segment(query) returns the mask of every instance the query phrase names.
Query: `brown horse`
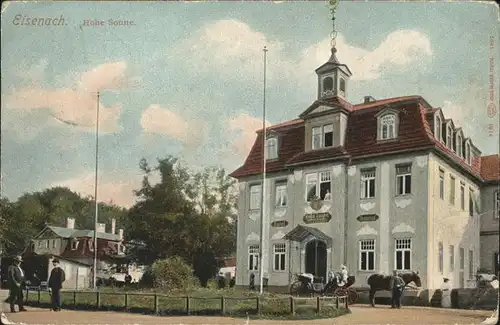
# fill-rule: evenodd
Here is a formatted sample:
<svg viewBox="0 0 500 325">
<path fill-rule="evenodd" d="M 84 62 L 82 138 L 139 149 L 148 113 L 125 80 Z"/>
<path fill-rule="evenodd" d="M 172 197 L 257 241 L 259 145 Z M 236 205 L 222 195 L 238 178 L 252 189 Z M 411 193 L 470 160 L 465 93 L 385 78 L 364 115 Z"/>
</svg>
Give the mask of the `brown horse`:
<svg viewBox="0 0 500 325">
<path fill-rule="evenodd" d="M 369 296 L 370 302 L 372 307 L 375 307 L 375 303 L 374 299 L 376 291 L 381 291 L 385 290 L 390 291 L 390 280 L 392 276 L 379 274 L 372 274 L 367 280 L 368 285 L 370 286 L 370 292 Z M 421 282 L 420 277 L 417 272 L 412 271 L 407 273 L 401 273 L 400 276 L 404 281 L 406 287 L 410 282 L 414 282 L 417 287 L 421 287 Z"/>
</svg>

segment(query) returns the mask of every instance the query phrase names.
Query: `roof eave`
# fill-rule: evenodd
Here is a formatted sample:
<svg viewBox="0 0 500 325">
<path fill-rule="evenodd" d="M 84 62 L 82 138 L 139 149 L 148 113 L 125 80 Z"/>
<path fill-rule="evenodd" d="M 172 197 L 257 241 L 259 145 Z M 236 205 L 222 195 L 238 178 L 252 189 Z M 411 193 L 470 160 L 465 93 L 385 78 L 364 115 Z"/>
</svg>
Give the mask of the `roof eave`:
<svg viewBox="0 0 500 325">
<path fill-rule="evenodd" d="M 341 155 L 343 156 L 338 156 L 327 158 L 317 159 L 311 160 L 301 161 L 294 163 L 289 163 L 285 164 L 285 167 L 291 168 L 299 166 L 316 164 L 326 162 L 340 160 L 349 159 L 351 155 L 345 154 Z"/>
</svg>

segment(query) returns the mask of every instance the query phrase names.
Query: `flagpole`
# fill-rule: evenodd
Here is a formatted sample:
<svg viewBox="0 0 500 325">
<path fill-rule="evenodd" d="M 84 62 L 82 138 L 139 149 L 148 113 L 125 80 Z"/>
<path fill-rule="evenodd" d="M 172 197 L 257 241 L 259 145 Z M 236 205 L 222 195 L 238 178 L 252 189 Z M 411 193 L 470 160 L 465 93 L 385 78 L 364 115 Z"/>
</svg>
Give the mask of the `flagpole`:
<svg viewBox="0 0 500 325">
<path fill-rule="evenodd" d="M 266 196 L 266 183 L 265 185 L 266 177 L 266 162 L 267 158 L 266 143 L 266 71 L 267 49 L 265 45 L 263 49 L 264 55 L 264 65 L 263 88 L 263 108 L 262 131 L 262 139 L 263 161 L 262 163 L 263 167 L 262 177 L 261 198 L 261 212 L 260 235 L 260 253 L 259 255 L 260 275 L 259 283 L 260 289 L 259 291 L 261 295 L 263 292 L 264 267 L 263 258 L 264 231 L 265 213 L 265 209 L 266 207 L 264 203 Z"/>
<path fill-rule="evenodd" d="M 100 95 L 98 90 L 97 94 L 97 98 L 96 121 L 96 127 L 95 144 L 96 142 L 95 151 L 95 182 L 94 186 L 95 194 L 94 192 L 95 214 L 94 234 L 93 243 L 94 252 L 93 261 L 93 288 L 96 289 L 97 287 L 97 245 L 98 211 L 98 153 L 99 143 L 98 139 L 99 127 L 99 112 L 100 108 L 99 105 L 99 101 Z"/>
</svg>

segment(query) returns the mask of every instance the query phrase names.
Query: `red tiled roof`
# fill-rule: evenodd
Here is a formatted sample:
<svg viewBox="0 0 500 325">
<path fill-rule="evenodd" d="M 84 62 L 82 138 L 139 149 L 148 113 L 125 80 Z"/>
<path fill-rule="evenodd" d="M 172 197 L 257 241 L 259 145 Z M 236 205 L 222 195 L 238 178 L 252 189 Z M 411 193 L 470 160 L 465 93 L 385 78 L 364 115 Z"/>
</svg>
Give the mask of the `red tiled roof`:
<svg viewBox="0 0 500 325">
<path fill-rule="evenodd" d="M 386 99 L 355 105 L 350 105 L 351 109 L 349 113 L 345 143 L 345 147 L 338 147 L 304 152 L 304 139 L 305 135 L 304 121 L 299 119 L 273 126 L 273 130 L 280 134 L 279 156 L 277 160 L 266 162 L 266 172 L 274 172 L 287 169 L 293 165 L 321 160 L 330 160 L 346 158 L 356 159 L 367 156 L 387 154 L 412 150 L 429 149 L 434 148 L 450 159 L 455 161 L 463 168 L 477 177 L 479 177 L 481 169 L 481 159 L 475 159 L 470 167 L 464 160 L 443 144 L 435 140 L 430 122 L 429 114 L 435 113 L 438 109 L 433 108 L 420 96 L 406 96 Z M 399 121 L 398 138 L 394 140 L 382 141 L 377 141 L 377 130 L 376 115 L 388 106 L 399 111 Z M 260 132 L 244 164 L 230 175 L 236 178 L 262 173 L 262 132 Z"/>
<path fill-rule="evenodd" d="M 485 156 L 481 157 L 480 165 L 481 169 L 481 174 L 482 178 L 486 181 L 500 181 L 500 155 L 496 154 L 498 155 L 493 155 Z"/>
</svg>

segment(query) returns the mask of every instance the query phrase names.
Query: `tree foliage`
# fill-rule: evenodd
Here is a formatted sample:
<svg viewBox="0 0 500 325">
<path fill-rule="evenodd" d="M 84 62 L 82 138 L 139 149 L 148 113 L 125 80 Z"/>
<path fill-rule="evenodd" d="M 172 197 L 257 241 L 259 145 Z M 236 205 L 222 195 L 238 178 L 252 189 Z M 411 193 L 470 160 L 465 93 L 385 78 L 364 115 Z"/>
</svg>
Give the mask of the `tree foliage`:
<svg viewBox="0 0 500 325">
<path fill-rule="evenodd" d="M 151 167 L 145 159 L 140 160 L 140 167 L 144 175 L 141 188 L 135 191 L 137 198 L 137 203 L 130 209 L 127 227 L 129 238 L 144 244 L 141 250 L 135 252 L 138 260 L 150 265 L 157 259 L 163 259 L 175 256 L 181 257 L 191 265 L 203 285 L 213 276 L 218 265 L 218 258 L 226 256 L 233 253 L 235 249 L 235 239 L 233 217 L 236 199 L 234 192 L 234 181 L 227 175 L 223 169 L 207 168 L 200 172 L 190 172 L 186 167 L 182 166 L 176 158 L 170 156 L 159 160 L 157 166 Z M 160 181 L 153 185 L 151 180 L 154 173 L 158 173 Z"/>
<path fill-rule="evenodd" d="M 186 263 L 183 259 L 177 256 L 174 256 L 169 258 L 155 261 L 151 267 L 151 273 L 155 287 L 170 290 L 175 290 L 188 289 L 198 285 L 198 279 L 194 276 L 193 271 L 190 265 Z"/>
</svg>

